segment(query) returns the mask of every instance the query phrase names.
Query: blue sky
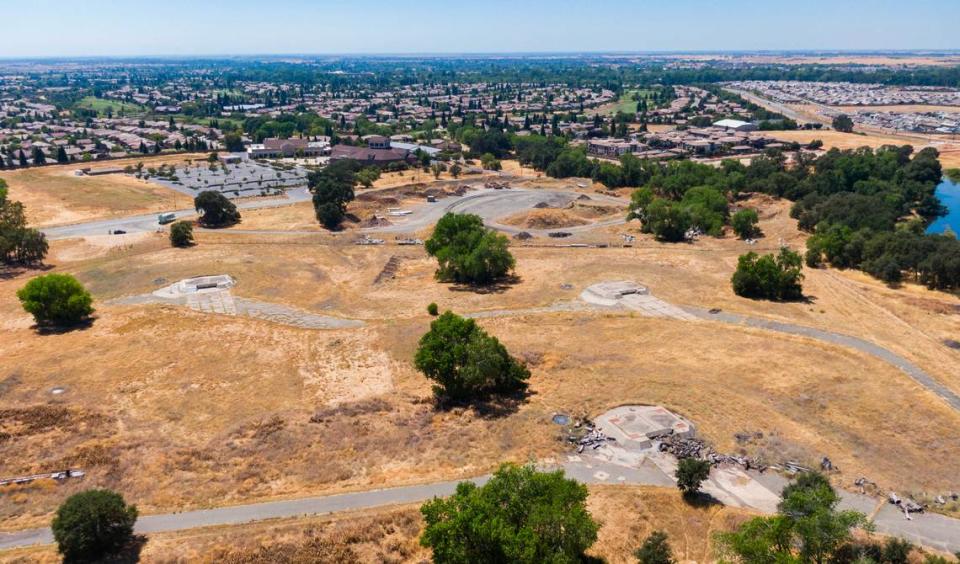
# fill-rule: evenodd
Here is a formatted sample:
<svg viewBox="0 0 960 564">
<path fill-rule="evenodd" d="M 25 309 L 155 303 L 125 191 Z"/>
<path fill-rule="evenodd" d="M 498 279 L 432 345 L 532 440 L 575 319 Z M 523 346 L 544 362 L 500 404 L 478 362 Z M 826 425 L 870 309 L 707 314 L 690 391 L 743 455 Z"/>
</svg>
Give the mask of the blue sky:
<svg viewBox="0 0 960 564">
<path fill-rule="evenodd" d="M 82 0 L 74 3 L 61 0 L 0 0 L 0 57 L 56 56 L 332 53 L 440 53 L 584 51 L 950 49 L 960 48 L 960 0 L 551 0 L 408 1 L 396 0 L 164 0 L 149 2 L 134 0 Z"/>
</svg>

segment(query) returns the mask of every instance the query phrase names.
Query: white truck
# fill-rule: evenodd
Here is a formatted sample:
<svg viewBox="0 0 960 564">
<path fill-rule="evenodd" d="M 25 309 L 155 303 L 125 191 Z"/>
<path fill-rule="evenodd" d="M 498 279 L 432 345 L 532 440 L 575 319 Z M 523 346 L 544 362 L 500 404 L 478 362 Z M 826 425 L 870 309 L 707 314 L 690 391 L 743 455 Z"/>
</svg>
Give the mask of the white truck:
<svg viewBox="0 0 960 564">
<path fill-rule="evenodd" d="M 176 220 L 176 215 L 173 213 L 164 213 L 158 215 L 158 223 L 161 225 L 171 223 Z"/>
</svg>

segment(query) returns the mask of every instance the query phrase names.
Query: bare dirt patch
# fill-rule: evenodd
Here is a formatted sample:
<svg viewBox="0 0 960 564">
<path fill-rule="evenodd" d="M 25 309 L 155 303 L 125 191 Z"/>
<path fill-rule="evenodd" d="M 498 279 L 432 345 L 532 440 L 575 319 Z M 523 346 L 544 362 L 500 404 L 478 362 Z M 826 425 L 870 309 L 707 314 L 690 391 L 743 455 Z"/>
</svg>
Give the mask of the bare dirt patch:
<svg viewBox="0 0 960 564">
<path fill-rule="evenodd" d="M 10 198 L 21 202 L 25 205 L 28 219 L 31 225 L 44 226 L 73 223 L 98 219 L 190 207 L 193 199 L 154 183 L 119 174 L 96 176 L 77 176 L 73 173 L 84 165 L 78 164 L 61 165 L 2 172 L 0 176 L 9 184 Z M 152 166 L 172 157 L 163 157 L 156 159 L 143 159 L 145 165 Z M 136 164 L 132 161 L 121 161 L 108 164 L 114 167 Z M 108 166 L 98 162 L 99 167 Z"/>
</svg>

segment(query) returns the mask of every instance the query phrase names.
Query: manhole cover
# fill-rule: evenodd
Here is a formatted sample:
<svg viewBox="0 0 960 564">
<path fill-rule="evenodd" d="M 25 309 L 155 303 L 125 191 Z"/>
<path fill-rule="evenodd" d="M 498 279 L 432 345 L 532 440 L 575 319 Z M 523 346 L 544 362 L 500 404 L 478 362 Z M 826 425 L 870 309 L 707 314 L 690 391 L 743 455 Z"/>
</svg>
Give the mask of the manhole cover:
<svg viewBox="0 0 960 564">
<path fill-rule="evenodd" d="M 570 422 L 570 416 L 563 414 L 556 414 L 552 417 L 552 421 L 556 424 L 561 425 L 568 425 Z"/>
</svg>

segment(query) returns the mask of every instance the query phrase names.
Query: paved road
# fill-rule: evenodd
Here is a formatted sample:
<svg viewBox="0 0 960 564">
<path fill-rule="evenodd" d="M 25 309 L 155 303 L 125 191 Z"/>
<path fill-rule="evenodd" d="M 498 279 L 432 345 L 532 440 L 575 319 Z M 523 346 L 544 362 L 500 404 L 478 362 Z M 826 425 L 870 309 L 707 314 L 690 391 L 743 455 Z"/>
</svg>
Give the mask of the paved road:
<svg viewBox="0 0 960 564">
<path fill-rule="evenodd" d="M 395 224 L 389 226 L 366 228 L 361 232 L 370 233 L 412 233 L 428 228 L 448 212 L 479 214 L 489 227 L 509 233 L 524 231 L 542 235 L 559 230 L 573 232 L 588 230 L 603 226 L 625 223 L 624 217 L 587 225 L 554 229 L 524 229 L 496 223 L 498 218 L 533 208 L 543 202 L 551 207 L 562 207 L 575 200 L 579 194 L 564 191 L 519 189 L 478 189 L 461 196 L 453 196 L 436 203 L 430 203 L 417 207 L 408 216 L 388 218 Z M 157 221 L 158 213 L 173 213 L 177 220 L 192 217 L 197 213 L 192 208 L 150 214 L 138 215 L 46 228 L 41 229 L 50 240 L 65 239 L 107 234 L 111 231 L 122 230 L 128 233 L 155 232 L 160 226 Z M 240 202 L 237 207 L 242 210 L 264 209 L 289 205 L 310 200 L 312 196 L 304 187 L 289 191 L 284 198 Z M 608 204 L 627 205 L 626 200 L 598 194 L 590 195 L 592 201 Z M 231 229 L 217 231 L 224 234 L 258 233 L 254 230 Z M 305 233 L 315 234 L 317 231 L 268 231 L 272 233 L 294 234 Z"/>
<path fill-rule="evenodd" d="M 432 498 L 452 495 L 461 479 L 428 484 L 297 499 L 276 501 L 175 513 L 141 516 L 136 523 L 136 532 L 143 534 L 168 532 L 203 527 L 241 524 L 270 519 L 289 518 L 422 502 Z M 878 531 L 903 537 L 932 548 L 948 551 L 960 550 L 960 520 L 937 515 L 921 515 L 908 522 L 893 506 L 883 506 L 874 520 Z M 674 480 L 651 464 L 632 468 L 589 460 L 560 464 L 568 476 L 587 484 L 623 484 L 673 487 Z M 12 532 L 0 532 L 0 550 L 53 543 L 53 536 L 49 527 Z M 877 500 L 857 494 L 842 492 L 841 508 L 859 510 L 869 515 L 878 504 Z M 752 473 L 752 478 L 776 495 L 787 481 L 778 475 Z M 490 477 L 486 475 L 469 480 L 478 484 L 484 484 Z M 773 511 L 771 507 L 753 507 L 767 513 Z"/>
</svg>

